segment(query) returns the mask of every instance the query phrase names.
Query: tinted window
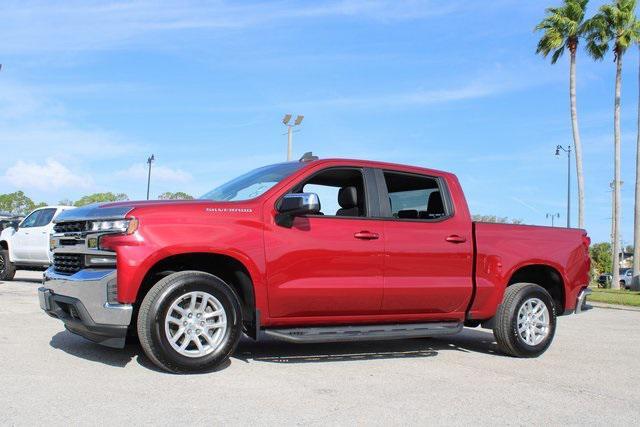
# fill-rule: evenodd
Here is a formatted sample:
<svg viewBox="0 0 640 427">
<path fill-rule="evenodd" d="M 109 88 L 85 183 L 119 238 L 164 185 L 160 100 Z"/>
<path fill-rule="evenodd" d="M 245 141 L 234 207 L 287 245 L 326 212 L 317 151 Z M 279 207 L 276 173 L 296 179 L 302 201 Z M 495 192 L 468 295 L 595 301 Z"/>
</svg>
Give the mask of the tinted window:
<svg viewBox="0 0 640 427">
<path fill-rule="evenodd" d="M 45 226 L 49 224 L 55 214 L 56 210 L 55 208 L 50 208 L 48 209 L 44 209 L 39 211 L 39 215 L 34 226 L 36 227 Z"/>
<path fill-rule="evenodd" d="M 288 162 L 262 167 L 249 172 L 234 179 L 201 196 L 200 199 L 206 199 L 216 201 L 239 201 L 253 199 L 263 194 L 275 185 L 305 165 L 304 163 L 298 162 Z"/>
<path fill-rule="evenodd" d="M 41 211 L 39 210 L 33 212 L 26 217 L 20 225 L 20 228 L 27 228 L 34 227 L 37 221 Z"/>
<path fill-rule="evenodd" d="M 436 178 L 414 175 L 390 172 L 384 172 L 385 181 L 389 195 L 392 217 L 400 219 L 419 219 L 432 220 L 441 218 L 447 215 L 442 195 Z"/>
<path fill-rule="evenodd" d="M 314 175 L 310 178 L 295 188 L 292 192 L 298 192 L 315 193 L 319 196 L 321 208 L 321 215 L 332 216 L 357 217 L 364 217 L 368 214 L 365 199 L 365 189 L 363 175 L 360 169 L 340 168 L 330 168 Z"/>
</svg>

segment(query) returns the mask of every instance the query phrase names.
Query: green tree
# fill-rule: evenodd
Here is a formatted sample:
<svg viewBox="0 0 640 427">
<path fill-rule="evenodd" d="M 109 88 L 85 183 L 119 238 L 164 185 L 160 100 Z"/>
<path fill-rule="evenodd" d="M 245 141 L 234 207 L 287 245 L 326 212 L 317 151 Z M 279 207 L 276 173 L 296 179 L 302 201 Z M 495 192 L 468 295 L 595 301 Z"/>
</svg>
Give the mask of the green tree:
<svg viewBox="0 0 640 427">
<path fill-rule="evenodd" d="M 105 192 L 101 193 L 95 193 L 90 195 L 84 196 L 73 204 L 78 207 L 83 206 L 94 203 L 111 202 L 117 201 L 130 200 L 126 194 L 122 193 L 115 194 L 111 192 Z"/>
<path fill-rule="evenodd" d="M 589 250 L 591 259 L 593 272 L 597 274 L 609 273 L 612 265 L 612 257 L 611 244 L 607 242 L 599 243 L 591 245 Z"/>
<path fill-rule="evenodd" d="M 579 41 L 585 35 L 585 13 L 587 8 L 588 0 L 564 0 L 562 6 L 546 9 L 547 16 L 535 27 L 535 31 L 543 31 L 542 37 L 539 41 L 536 52 L 545 57 L 552 53 L 551 63 L 555 64 L 565 51 L 565 49 L 569 51 L 570 58 L 569 63 L 569 87 L 570 109 L 576 167 L 578 191 L 578 224 L 580 228 L 584 228 L 584 182 L 582 158 L 582 146 L 579 132 L 576 95 L 576 55 Z"/>
<path fill-rule="evenodd" d="M 636 0 L 616 0 L 612 3 L 601 6 L 597 14 L 587 21 L 585 25 L 587 36 L 587 51 L 595 60 L 602 60 L 611 46 L 616 66 L 614 103 L 614 188 L 613 217 L 612 276 L 612 288 L 618 289 L 620 280 L 617 256 L 620 252 L 620 212 L 621 207 L 620 180 L 620 143 L 621 139 L 620 120 L 620 110 L 622 75 L 622 64 L 623 56 L 629 46 L 638 40 L 639 32 L 638 22 L 635 15 Z"/>
<path fill-rule="evenodd" d="M 184 192 L 167 192 L 163 193 L 158 196 L 158 199 L 163 200 L 192 200 L 195 198 L 194 197 Z"/>
<path fill-rule="evenodd" d="M 25 195 L 23 191 L 17 191 L 17 192 L 5 194 L 0 194 L 0 211 L 5 211 L 15 215 L 25 215 L 36 208 L 46 206 L 46 203 L 42 202 L 38 203 L 39 204 L 34 203 L 32 199 Z"/>
<path fill-rule="evenodd" d="M 522 224 L 522 220 L 518 219 L 510 219 L 507 217 L 499 217 L 495 215 L 472 215 L 472 220 L 478 222 L 501 223 Z"/>
</svg>

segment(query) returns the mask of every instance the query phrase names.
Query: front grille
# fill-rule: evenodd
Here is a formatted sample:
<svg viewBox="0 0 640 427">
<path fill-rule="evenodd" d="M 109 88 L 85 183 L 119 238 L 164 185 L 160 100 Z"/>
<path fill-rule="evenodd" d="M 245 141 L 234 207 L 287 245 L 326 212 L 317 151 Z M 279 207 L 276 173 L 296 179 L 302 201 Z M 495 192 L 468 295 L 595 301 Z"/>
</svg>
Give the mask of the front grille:
<svg viewBox="0 0 640 427">
<path fill-rule="evenodd" d="M 55 233 L 79 232 L 87 231 L 88 225 L 88 221 L 74 221 L 72 222 L 62 222 L 55 224 L 54 229 Z"/>
<path fill-rule="evenodd" d="M 54 271 L 65 274 L 71 274 L 75 273 L 84 268 L 84 255 L 78 254 L 54 254 L 54 261 L 53 259 Z"/>
</svg>

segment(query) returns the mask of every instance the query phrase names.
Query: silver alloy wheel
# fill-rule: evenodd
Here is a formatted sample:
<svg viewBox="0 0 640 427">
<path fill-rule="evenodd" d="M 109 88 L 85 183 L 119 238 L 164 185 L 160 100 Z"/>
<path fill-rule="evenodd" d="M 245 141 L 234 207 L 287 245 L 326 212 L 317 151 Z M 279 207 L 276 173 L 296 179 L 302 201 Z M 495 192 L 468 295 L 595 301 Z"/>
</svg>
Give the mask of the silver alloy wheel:
<svg viewBox="0 0 640 427">
<path fill-rule="evenodd" d="M 540 344 L 548 335 L 550 330 L 550 316 L 549 311 L 545 303 L 538 298 L 530 298 L 523 303 L 520 308 L 518 313 L 517 322 L 518 334 L 523 339 L 526 344 L 533 346 Z"/>
<path fill-rule="evenodd" d="M 218 299 L 209 293 L 196 291 L 187 293 L 177 298 L 171 305 L 165 318 L 165 330 L 166 336 L 173 349 L 181 355 L 194 358 L 206 356 L 214 351 L 220 344 L 225 335 L 227 328 L 227 317 L 224 308 Z"/>
<path fill-rule="evenodd" d="M 0 256 L 0 273 L 3 273 L 5 269 L 6 265 L 4 256 Z"/>
</svg>

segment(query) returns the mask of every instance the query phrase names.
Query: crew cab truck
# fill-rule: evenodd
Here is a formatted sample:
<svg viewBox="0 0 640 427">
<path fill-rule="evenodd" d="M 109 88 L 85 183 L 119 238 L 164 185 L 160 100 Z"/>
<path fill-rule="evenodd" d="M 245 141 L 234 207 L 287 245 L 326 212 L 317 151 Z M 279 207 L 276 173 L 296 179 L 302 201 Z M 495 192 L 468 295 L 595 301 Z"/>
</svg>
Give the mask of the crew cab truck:
<svg viewBox="0 0 640 427">
<path fill-rule="evenodd" d="M 17 269 L 23 268 L 28 269 L 40 269 L 48 267 L 51 263 L 50 241 L 49 237 L 53 229 L 53 221 L 61 212 L 75 208 L 71 206 L 47 206 L 34 210 L 28 215 L 15 227 L 8 227 L 0 231 L 0 281 L 7 281 L 12 280 Z"/>
<path fill-rule="evenodd" d="M 243 333 L 256 339 L 264 335 L 296 343 L 428 337 L 455 334 L 465 326 L 492 328 L 501 351 L 515 357 L 535 357 L 545 352 L 554 337 L 557 315 L 581 312 L 585 307 L 590 262 L 588 254 L 589 238 L 584 230 L 472 222 L 461 187 L 453 173 L 381 162 L 339 159 L 321 160 L 306 154 L 301 160 L 262 167 L 241 176 L 192 201 L 115 202 L 66 211 L 57 218 L 53 236 L 53 264 L 45 273 L 39 297 L 42 310 L 63 321 L 68 330 L 110 347 L 123 347 L 127 336 L 137 335 L 144 352 L 158 367 L 174 373 L 211 370 L 231 355 Z"/>
</svg>

